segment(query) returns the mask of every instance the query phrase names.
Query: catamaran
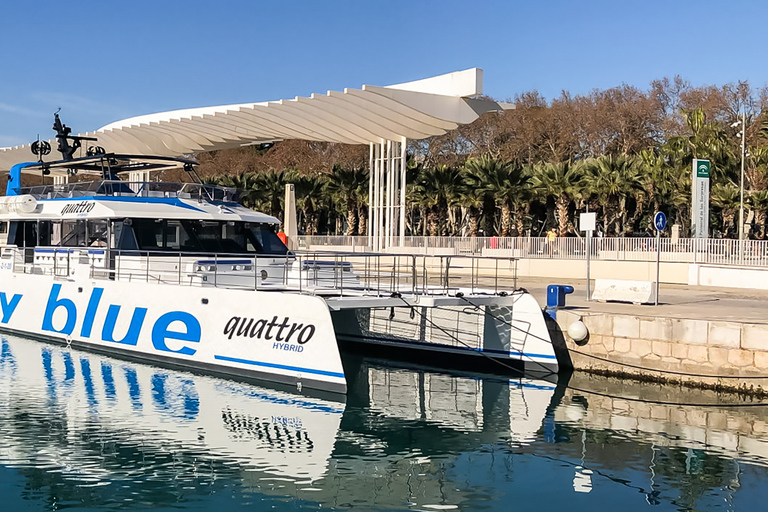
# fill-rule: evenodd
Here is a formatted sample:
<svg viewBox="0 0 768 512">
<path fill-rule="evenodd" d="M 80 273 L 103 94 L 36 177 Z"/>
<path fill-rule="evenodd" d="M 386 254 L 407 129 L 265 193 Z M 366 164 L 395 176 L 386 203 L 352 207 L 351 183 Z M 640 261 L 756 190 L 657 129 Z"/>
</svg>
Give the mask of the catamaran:
<svg viewBox="0 0 768 512">
<path fill-rule="evenodd" d="M 409 355 L 418 362 L 517 373 L 523 371 L 555 373 L 559 368 L 542 311 L 534 298 L 523 290 L 478 289 L 472 265 L 471 287 L 450 286 L 448 265 L 439 270 L 440 281 L 435 284 L 425 259 L 393 253 L 315 253 L 290 251 L 277 235 L 280 219 L 240 206 L 236 189 L 201 183 L 193 159 L 111 153 L 92 145 L 83 157 L 74 154 L 88 138 L 73 136 L 56 114 L 54 124 L 61 160 L 43 160 L 52 151 L 49 143 L 40 140 L 30 146 L 39 160 L 12 166 L 5 196 L 0 202 L 0 330 L 65 343 L 72 346 L 182 368 L 345 394 L 347 385 L 341 350 L 356 349 L 368 354 Z M 149 173 L 182 169 L 190 179 L 186 184 L 149 180 Z M 21 187 L 21 174 L 34 174 L 55 183 Z"/>
</svg>

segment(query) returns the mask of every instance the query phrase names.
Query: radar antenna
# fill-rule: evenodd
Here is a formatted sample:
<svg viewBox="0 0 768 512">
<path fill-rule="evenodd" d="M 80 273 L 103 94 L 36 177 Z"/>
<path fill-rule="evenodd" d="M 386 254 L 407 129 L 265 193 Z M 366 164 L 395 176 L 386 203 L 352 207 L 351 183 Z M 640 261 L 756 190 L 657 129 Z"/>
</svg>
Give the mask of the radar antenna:
<svg viewBox="0 0 768 512">
<path fill-rule="evenodd" d="M 71 128 L 62 123 L 57 110 L 54 114 L 54 122 L 53 129 L 57 133 L 56 137 L 58 140 L 58 150 L 62 155 L 62 160 L 68 161 L 74 159 L 74 154 L 81 146 L 81 141 L 85 140 L 92 141 L 96 141 L 98 138 L 90 137 L 74 136 L 70 135 L 71 131 Z"/>
</svg>

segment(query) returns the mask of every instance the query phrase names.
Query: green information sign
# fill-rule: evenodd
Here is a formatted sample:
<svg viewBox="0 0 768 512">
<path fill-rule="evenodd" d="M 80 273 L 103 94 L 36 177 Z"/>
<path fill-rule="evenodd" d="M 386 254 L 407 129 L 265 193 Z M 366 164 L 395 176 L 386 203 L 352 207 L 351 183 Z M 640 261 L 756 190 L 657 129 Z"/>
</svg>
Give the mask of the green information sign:
<svg viewBox="0 0 768 512">
<path fill-rule="evenodd" d="M 700 178 L 710 178 L 710 160 L 696 160 L 696 176 Z"/>
</svg>

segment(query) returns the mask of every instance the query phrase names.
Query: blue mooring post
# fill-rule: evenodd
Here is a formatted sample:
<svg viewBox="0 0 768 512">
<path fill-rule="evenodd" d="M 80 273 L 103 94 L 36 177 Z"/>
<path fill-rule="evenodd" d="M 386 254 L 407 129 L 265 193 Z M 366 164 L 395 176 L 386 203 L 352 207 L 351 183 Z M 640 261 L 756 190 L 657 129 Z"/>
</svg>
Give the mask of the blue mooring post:
<svg viewBox="0 0 768 512">
<path fill-rule="evenodd" d="M 573 286 L 567 285 L 548 285 L 547 290 L 547 304 L 544 311 L 554 320 L 556 320 L 556 315 L 557 309 L 565 306 L 566 300 L 566 295 L 574 292 Z"/>
</svg>

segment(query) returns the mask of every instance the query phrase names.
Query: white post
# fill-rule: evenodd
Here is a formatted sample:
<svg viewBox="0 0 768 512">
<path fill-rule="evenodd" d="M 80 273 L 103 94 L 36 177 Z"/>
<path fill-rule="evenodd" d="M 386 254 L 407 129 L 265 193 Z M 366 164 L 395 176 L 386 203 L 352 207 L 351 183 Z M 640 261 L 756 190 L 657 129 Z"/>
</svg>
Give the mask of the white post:
<svg viewBox="0 0 768 512">
<path fill-rule="evenodd" d="M 391 247 L 392 223 L 392 192 L 393 188 L 392 177 L 392 166 L 393 162 L 392 155 L 392 141 L 387 140 L 386 147 L 386 170 L 385 193 L 386 204 L 385 211 L 385 233 L 386 247 Z"/>
<path fill-rule="evenodd" d="M 368 246 L 374 248 L 372 232 L 373 210 L 372 206 L 373 204 L 373 184 L 375 171 L 374 168 L 374 144 L 369 142 L 369 171 L 368 204 L 368 220 L 367 224 Z"/>
<path fill-rule="evenodd" d="M 401 141 L 400 162 L 400 208 L 399 231 L 399 243 L 400 247 L 404 247 L 405 220 L 406 212 L 406 174 L 407 170 L 406 161 L 406 155 L 407 141 L 405 137 L 402 137 Z"/>
</svg>

